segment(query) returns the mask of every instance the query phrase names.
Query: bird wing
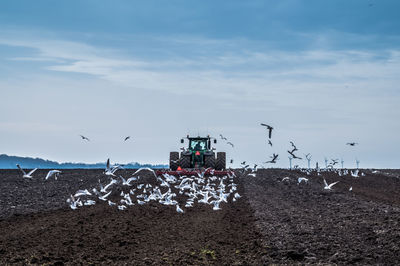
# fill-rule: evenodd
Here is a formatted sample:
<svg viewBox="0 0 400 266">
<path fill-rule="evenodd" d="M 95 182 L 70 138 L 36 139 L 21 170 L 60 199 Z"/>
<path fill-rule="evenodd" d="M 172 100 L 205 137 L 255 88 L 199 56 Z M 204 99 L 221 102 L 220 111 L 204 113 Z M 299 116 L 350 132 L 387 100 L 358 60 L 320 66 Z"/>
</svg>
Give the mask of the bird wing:
<svg viewBox="0 0 400 266">
<path fill-rule="evenodd" d="M 114 174 L 117 170 L 121 168 L 121 167 L 122 166 L 118 165 L 114 167 L 113 167 L 111 171 L 112 174 Z"/>
<path fill-rule="evenodd" d="M 340 181 L 336 181 L 336 182 L 329 184 L 328 188 L 329 187 L 330 188 L 339 182 Z"/>
<path fill-rule="evenodd" d="M 262 126 L 268 127 L 268 125 L 263 123 L 259 124 Z"/>
<path fill-rule="evenodd" d="M 106 194 L 100 197 L 104 199 L 108 197 L 112 192 L 111 190 L 110 192 L 109 192 Z"/>
<path fill-rule="evenodd" d="M 131 136 L 127 136 L 125 139 L 125 141 L 131 138 L 129 137 Z"/>
<path fill-rule="evenodd" d="M 53 172 L 52 170 L 48 172 L 45 178 L 45 180 L 46 180 L 54 174 L 54 170 Z"/>
<path fill-rule="evenodd" d="M 29 176 L 33 174 L 38 168 L 36 168 L 32 170 L 28 173 Z"/>
<path fill-rule="evenodd" d="M 15 165 L 17 166 L 19 170 L 24 174 L 22 175 L 26 175 L 26 172 L 21 168 L 19 164 Z"/>
<path fill-rule="evenodd" d="M 324 179 L 324 183 L 325 187 L 328 187 L 328 185 L 324 177 L 323 181 Z"/>
<path fill-rule="evenodd" d="M 154 170 L 151 169 L 147 167 L 145 168 L 141 168 L 137 170 L 137 171 L 132 174 L 133 175 L 134 175 L 143 170 L 146 170 L 152 172 L 157 178 L 157 176 L 154 171 Z"/>
<path fill-rule="evenodd" d="M 271 138 L 272 134 L 272 127 L 270 127 L 269 130 L 269 138 Z"/>
</svg>

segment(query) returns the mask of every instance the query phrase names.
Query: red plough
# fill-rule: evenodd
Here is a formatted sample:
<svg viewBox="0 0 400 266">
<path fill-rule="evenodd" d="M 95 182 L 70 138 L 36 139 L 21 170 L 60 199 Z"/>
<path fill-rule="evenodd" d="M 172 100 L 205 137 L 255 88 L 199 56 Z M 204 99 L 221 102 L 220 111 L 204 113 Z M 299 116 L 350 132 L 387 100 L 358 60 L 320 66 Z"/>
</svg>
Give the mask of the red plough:
<svg viewBox="0 0 400 266">
<path fill-rule="evenodd" d="M 156 175 L 159 176 L 164 175 L 162 174 L 167 174 L 175 176 L 190 176 L 194 175 L 213 176 L 220 176 L 233 175 L 234 173 L 233 171 L 229 170 L 216 170 L 211 168 L 203 169 L 194 168 L 192 169 L 185 169 L 187 168 L 182 169 L 178 168 L 176 171 L 168 170 L 156 170 Z"/>
</svg>

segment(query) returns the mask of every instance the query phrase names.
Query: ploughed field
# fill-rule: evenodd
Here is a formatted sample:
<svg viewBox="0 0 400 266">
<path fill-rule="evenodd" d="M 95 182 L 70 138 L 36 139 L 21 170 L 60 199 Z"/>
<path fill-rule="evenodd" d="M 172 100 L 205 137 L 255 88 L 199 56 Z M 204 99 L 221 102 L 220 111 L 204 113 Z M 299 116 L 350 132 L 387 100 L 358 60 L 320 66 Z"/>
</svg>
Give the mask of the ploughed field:
<svg viewBox="0 0 400 266">
<path fill-rule="evenodd" d="M 111 179 L 100 170 L 64 170 L 57 180 L 44 180 L 48 170 L 36 170 L 32 180 L 23 179 L 18 170 L 0 170 L 0 264 L 132 264 L 136 265 L 161 264 L 206 264 L 225 265 L 246 264 L 257 265 L 273 263 L 291 264 L 296 263 L 317 264 L 321 263 L 338 264 L 400 264 L 400 170 L 360 170 L 357 177 L 337 171 L 319 172 L 292 171 L 281 169 L 259 169 L 253 176 L 236 169 L 236 177 L 204 177 L 204 183 L 198 182 L 198 189 L 214 189 L 216 195 L 227 197 L 218 204 L 205 204 L 202 195 L 194 199 L 191 207 L 187 206 L 189 195 L 178 191 L 190 192 L 181 187 L 192 182 L 168 177 L 171 187 L 165 186 L 149 171 L 142 171 L 137 174 L 140 178 L 128 185 L 112 184 L 109 189 L 113 193 L 106 199 L 118 204 L 110 207 L 107 201 L 99 200 L 92 191 L 93 187 L 100 190 L 99 181 L 104 187 Z M 176 201 L 184 213 L 177 212 L 176 204 L 166 205 L 157 200 L 147 200 L 140 196 L 155 190 L 155 186 L 160 188 L 160 194 L 176 193 L 171 199 Z M 74 211 L 66 201 L 73 194 L 86 188 L 93 196 L 79 196 L 82 204 L 94 200 L 97 204 L 78 206 Z M 128 178 L 135 170 L 119 170 L 116 174 Z M 324 190 L 324 177 L 328 183 L 339 181 L 331 190 Z M 129 197 L 134 205 L 120 202 L 133 190 Z M 118 210 L 117 205 L 126 205 L 125 210 Z M 299 183 L 301 176 L 309 180 Z M 208 202 L 217 201 L 211 196 Z"/>
</svg>

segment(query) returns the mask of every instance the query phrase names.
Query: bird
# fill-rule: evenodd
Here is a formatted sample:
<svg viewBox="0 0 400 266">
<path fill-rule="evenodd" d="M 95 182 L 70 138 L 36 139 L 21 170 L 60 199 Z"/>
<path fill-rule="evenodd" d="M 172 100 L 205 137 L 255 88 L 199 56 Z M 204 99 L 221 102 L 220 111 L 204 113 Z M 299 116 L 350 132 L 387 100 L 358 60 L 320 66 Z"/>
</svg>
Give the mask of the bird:
<svg viewBox="0 0 400 266">
<path fill-rule="evenodd" d="M 106 194 L 98 197 L 100 200 L 106 201 L 108 196 L 113 192 L 111 191 Z"/>
<path fill-rule="evenodd" d="M 339 159 L 331 159 L 332 163 L 331 164 L 333 165 L 338 164 Z"/>
<path fill-rule="evenodd" d="M 56 181 L 58 177 L 61 172 L 60 170 L 50 170 L 47 175 L 46 174 L 45 180 L 49 180 L 47 179 L 54 175 Z"/>
<path fill-rule="evenodd" d="M 233 149 L 234 145 L 234 144 L 230 142 L 227 142 L 227 144 L 232 146 Z"/>
<path fill-rule="evenodd" d="M 350 186 L 349 191 L 352 191 L 354 189 L 351 187 Z"/>
<path fill-rule="evenodd" d="M 144 171 L 148 171 L 152 173 L 153 173 L 154 176 L 157 177 L 156 173 L 155 172 L 155 171 L 150 168 L 146 167 L 141 167 L 143 168 L 140 168 L 132 174 L 133 176 L 140 172 L 141 171 L 146 170 Z"/>
<path fill-rule="evenodd" d="M 184 212 L 177 203 L 176 207 L 176 211 L 179 213 L 184 213 Z"/>
<path fill-rule="evenodd" d="M 32 174 L 39 168 L 36 168 L 32 170 L 27 174 L 20 166 L 21 165 L 17 164 L 16 165 L 23 174 L 23 178 L 27 178 L 32 179 Z"/>
<path fill-rule="evenodd" d="M 268 128 L 266 129 L 270 132 L 268 133 L 269 139 L 271 138 L 272 134 L 273 127 L 269 125 L 262 123 L 261 122 L 261 126 L 264 126 Z"/>
<path fill-rule="evenodd" d="M 274 153 L 273 154 L 273 155 L 269 157 L 273 159 L 264 163 L 276 163 L 276 159 L 277 160 L 279 155 Z"/>
<path fill-rule="evenodd" d="M 227 140 L 226 136 L 225 138 L 221 133 L 220 136 L 222 140 Z"/>
<path fill-rule="evenodd" d="M 118 209 L 121 210 L 123 210 L 127 208 L 125 205 L 118 205 Z"/>
<path fill-rule="evenodd" d="M 273 145 L 271 141 L 272 140 L 268 140 L 268 144 L 272 147 Z"/>
<path fill-rule="evenodd" d="M 125 137 L 124 141 L 128 141 L 126 140 L 130 139 L 130 136 L 126 136 L 128 137 Z"/>
<path fill-rule="evenodd" d="M 324 189 L 327 190 L 331 190 L 332 189 L 332 185 L 333 186 L 339 182 L 340 181 L 333 182 L 335 183 L 328 184 L 325 179 L 324 177 L 323 181 L 324 179 L 324 186 L 325 184 Z"/>
<path fill-rule="evenodd" d="M 90 139 L 82 135 L 78 135 L 82 138 L 82 140 L 90 141 Z"/>
<path fill-rule="evenodd" d="M 308 183 L 308 179 L 303 177 L 299 177 L 301 178 L 298 178 L 298 184 L 302 183 L 304 181 L 306 183 Z"/>
<path fill-rule="evenodd" d="M 109 192 L 107 191 L 109 187 L 113 186 L 112 185 L 117 183 L 118 181 L 114 179 L 112 179 L 104 188 L 101 183 L 100 186 L 100 192 L 105 193 Z M 99 181 L 100 183 L 100 180 Z"/>
<path fill-rule="evenodd" d="M 91 196 L 92 194 L 86 189 L 84 190 L 79 190 L 75 193 L 74 197 L 85 196 Z"/>
<path fill-rule="evenodd" d="M 110 159 L 108 159 L 106 164 L 106 168 L 104 173 L 107 175 L 115 176 L 115 174 L 114 174 L 120 167 L 119 165 L 115 166 L 112 168 L 111 169 L 110 163 Z"/>
<path fill-rule="evenodd" d="M 293 147 L 292 152 L 297 151 L 298 150 L 294 143 L 291 141 L 290 142 L 290 143 L 292 146 Z"/>
<path fill-rule="evenodd" d="M 350 142 L 345 144 L 347 145 L 354 146 L 359 144 L 355 142 L 354 142 Z"/>
<path fill-rule="evenodd" d="M 295 159 L 303 159 L 301 157 L 297 157 L 293 152 L 294 151 L 287 151 L 291 156 L 292 154 L 292 158 Z"/>
</svg>

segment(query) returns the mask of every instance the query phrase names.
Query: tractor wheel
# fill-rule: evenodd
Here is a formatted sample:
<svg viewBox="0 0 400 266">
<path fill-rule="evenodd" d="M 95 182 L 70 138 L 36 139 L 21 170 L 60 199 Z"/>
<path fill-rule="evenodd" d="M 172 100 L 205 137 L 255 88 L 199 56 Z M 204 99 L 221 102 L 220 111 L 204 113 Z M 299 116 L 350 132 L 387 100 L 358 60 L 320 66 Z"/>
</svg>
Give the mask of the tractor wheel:
<svg viewBox="0 0 400 266">
<path fill-rule="evenodd" d="M 190 167 L 191 165 L 191 156 L 189 155 L 181 155 L 180 163 L 180 167 L 185 169 L 186 168 L 192 168 Z"/>
<path fill-rule="evenodd" d="M 214 154 L 212 155 L 208 155 L 204 156 L 204 167 L 207 168 L 215 168 L 216 165 L 215 160 L 215 156 Z"/>
<path fill-rule="evenodd" d="M 170 159 L 169 164 L 170 168 L 172 171 L 176 171 L 179 163 L 179 152 L 170 152 Z"/>
<path fill-rule="evenodd" d="M 215 169 L 218 170 L 222 170 L 226 169 L 226 153 L 224 152 L 217 152 L 217 156 Z"/>
</svg>

